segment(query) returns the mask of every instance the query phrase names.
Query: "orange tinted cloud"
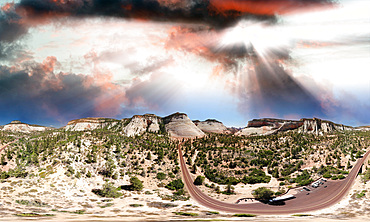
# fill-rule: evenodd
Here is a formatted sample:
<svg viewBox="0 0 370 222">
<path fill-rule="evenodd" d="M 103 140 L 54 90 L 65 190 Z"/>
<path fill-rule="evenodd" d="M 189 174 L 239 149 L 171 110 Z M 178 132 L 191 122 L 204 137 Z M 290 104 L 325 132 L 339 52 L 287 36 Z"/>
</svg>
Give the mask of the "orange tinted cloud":
<svg viewBox="0 0 370 222">
<path fill-rule="evenodd" d="M 1 7 L 1 10 L 5 12 L 9 11 L 10 9 L 14 7 L 14 3 L 6 3 L 5 5 Z"/>
<path fill-rule="evenodd" d="M 309 1 L 302 1 L 280 0 L 210 0 L 210 9 L 218 13 L 224 14 L 228 11 L 235 11 L 243 13 L 247 13 L 261 15 L 267 15 L 284 14 L 296 12 L 298 11 L 311 9 L 315 7 L 324 6 L 320 3 Z"/>
</svg>

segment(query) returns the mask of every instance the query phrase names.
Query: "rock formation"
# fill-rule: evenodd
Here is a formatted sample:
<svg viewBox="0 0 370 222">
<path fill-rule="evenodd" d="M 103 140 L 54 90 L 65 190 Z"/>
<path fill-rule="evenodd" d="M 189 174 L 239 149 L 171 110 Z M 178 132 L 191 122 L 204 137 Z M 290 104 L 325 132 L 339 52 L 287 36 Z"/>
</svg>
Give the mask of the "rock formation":
<svg viewBox="0 0 370 222">
<path fill-rule="evenodd" d="M 326 133 L 330 133 L 336 131 L 352 130 L 354 128 L 338 124 L 332 122 L 315 118 L 311 119 L 291 120 L 264 118 L 266 119 L 255 119 L 248 122 L 248 126 L 235 134 L 238 135 L 268 135 L 273 134 L 279 132 L 291 130 L 296 130 L 301 133 L 313 133 L 319 135 Z"/>
<path fill-rule="evenodd" d="M 196 126 L 201 130 L 204 132 L 213 133 L 227 133 L 227 134 L 231 133 L 223 123 L 213 119 L 209 119 L 205 121 L 197 121 L 199 120 L 193 121 Z"/>
<path fill-rule="evenodd" d="M 130 136 L 141 135 L 145 132 L 159 132 L 160 130 L 160 124 L 162 123 L 162 119 L 152 114 L 147 114 L 143 115 L 137 115 L 133 116 L 127 125 L 123 128 L 123 132 L 126 136 Z"/>
<path fill-rule="evenodd" d="M 163 119 L 163 123 L 164 121 L 166 131 L 168 132 L 171 137 L 178 138 L 199 138 L 205 136 L 204 132 L 201 131 L 189 118 L 186 114 L 180 113 L 176 113 L 171 115 L 164 118 Z"/>
<path fill-rule="evenodd" d="M 6 131 L 16 132 L 27 133 L 37 132 L 44 131 L 52 128 L 36 125 L 27 124 L 16 120 L 17 121 L 13 121 L 10 123 L 1 127 L 1 130 Z"/>
<path fill-rule="evenodd" d="M 73 120 L 69 122 L 68 123 L 66 127 L 65 125 L 65 130 L 72 131 L 81 131 L 99 129 L 107 127 L 108 129 L 118 124 L 120 120 L 111 119 L 107 118 L 93 117 L 88 117 L 90 118 L 85 118 Z"/>
</svg>

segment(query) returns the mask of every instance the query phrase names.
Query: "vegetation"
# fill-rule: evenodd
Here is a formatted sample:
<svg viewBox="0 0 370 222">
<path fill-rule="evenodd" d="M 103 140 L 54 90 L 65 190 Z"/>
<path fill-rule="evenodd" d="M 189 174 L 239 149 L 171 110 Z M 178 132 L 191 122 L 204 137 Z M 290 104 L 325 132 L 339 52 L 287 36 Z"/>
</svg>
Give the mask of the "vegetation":
<svg viewBox="0 0 370 222">
<path fill-rule="evenodd" d="M 198 216 L 198 214 L 197 213 L 183 212 L 173 212 L 174 214 L 184 216 Z"/>
<path fill-rule="evenodd" d="M 194 185 L 202 185 L 204 181 L 205 177 L 201 176 L 197 176 L 195 180 L 194 181 Z"/>
<path fill-rule="evenodd" d="M 368 190 L 362 190 L 360 193 L 356 194 L 356 198 L 359 198 L 357 199 L 364 197 L 367 191 Z"/>
<path fill-rule="evenodd" d="M 157 178 L 158 180 L 162 180 L 166 179 L 166 174 L 162 172 L 161 172 L 157 173 L 156 179 Z"/>
<path fill-rule="evenodd" d="M 253 196 L 257 199 L 261 201 L 266 202 L 272 198 L 274 194 L 275 193 L 271 190 L 267 188 L 263 187 L 260 187 L 258 188 L 252 192 Z"/>
<path fill-rule="evenodd" d="M 252 214 L 235 214 L 232 216 L 237 217 L 256 217 L 256 215 Z"/>
<path fill-rule="evenodd" d="M 122 196 L 122 192 L 121 194 L 118 190 L 118 188 L 114 187 L 112 184 L 107 182 L 107 183 L 104 184 L 102 189 L 93 189 L 92 192 L 99 196 L 103 197 L 112 198 L 117 198 L 121 196 Z"/>
<path fill-rule="evenodd" d="M 166 185 L 166 188 L 172 190 L 179 190 L 184 188 L 184 184 L 181 179 L 176 179 L 178 180 L 174 180 L 170 182 L 170 183 Z"/>
<path fill-rule="evenodd" d="M 136 191 L 140 191 L 144 188 L 143 187 L 142 181 L 141 181 L 135 176 L 136 177 L 131 177 L 130 180 L 131 184 L 130 185 L 131 190 Z"/>
<path fill-rule="evenodd" d="M 362 180 L 365 184 L 366 183 L 370 180 L 370 168 L 367 168 L 363 175 Z"/>
</svg>

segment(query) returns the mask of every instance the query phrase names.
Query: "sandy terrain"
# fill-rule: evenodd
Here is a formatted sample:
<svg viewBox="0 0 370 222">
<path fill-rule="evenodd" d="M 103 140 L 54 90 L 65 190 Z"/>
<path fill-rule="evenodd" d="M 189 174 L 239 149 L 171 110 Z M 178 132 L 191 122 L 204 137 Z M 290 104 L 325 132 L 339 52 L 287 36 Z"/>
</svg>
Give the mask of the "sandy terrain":
<svg viewBox="0 0 370 222">
<path fill-rule="evenodd" d="M 198 219 L 202 220 L 247 221 L 331 221 L 347 220 L 352 221 L 367 221 L 370 217 L 370 183 L 363 184 L 358 176 L 355 184 L 348 195 L 339 203 L 329 208 L 314 212 L 308 212 L 309 216 L 301 217 L 289 215 L 281 216 L 258 216 L 251 218 L 239 218 L 227 213 L 211 214 L 212 210 L 204 207 L 195 202 L 191 199 L 187 201 L 173 201 L 163 200 L 161 196 L 170 195 L 171 191 L 164 188 L 157 188 L 154 182 L 145 178 L 144 184 L 151 184 L 151 189 L 145 189 L 140 192 L 121 191 L 124 195 L 118 199 L 101 198 L 92 193 L 91 189 L 101 187 L 104 182 L 101 178 L 97 177 L 86 180 L 74 179 L 65 176 L 63 169 L 58 169 L 54 174 L 46 175 L 45 178 L 35 177 L 31 179 L 9 179 L 0 181 L 0 213 L 1 221 L 28 221 L 32 219 L 39 221 L 148 221 L 191 220 Z M 229 202 L 234 202 L 239 198 L 251 196 L 250 191 L 261 185 L 243 185 L 239 184 L 235 186 L 236 195 L 224 195 L 211 192 L 212 189 L 203 186 L 202 190 L 217 199 Z M 14 215 L 23 213 L 52 214 L 52 216 L 44 217 L 20 217 Z M 199 214 L 193 217 L 176 215 L 172 212 L 187 212 Z M 357 199 L 356 194 L 367 189 L 366 196 Z M 18 203 L 23 200 L 32 202 L 35 206 L 29 206 Z M 116 182 L 118 184 L 128 184 L 128 177 Z M 278 184 L 273 180 L 265 187 L 272 187 Z"/>
</svg>

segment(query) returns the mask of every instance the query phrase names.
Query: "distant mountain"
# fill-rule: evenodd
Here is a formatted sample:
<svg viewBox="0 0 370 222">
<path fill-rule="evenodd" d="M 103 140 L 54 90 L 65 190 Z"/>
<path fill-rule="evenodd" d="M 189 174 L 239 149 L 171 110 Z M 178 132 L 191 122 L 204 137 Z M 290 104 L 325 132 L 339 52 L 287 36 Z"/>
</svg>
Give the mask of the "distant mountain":
<svg viewBox="0 0 370 222">
<path fill-rule="evenodd" d="M 146 132 L 168 134 L 174 138 L 197 138 L 205 136 L 205 133 L 234 134 L 238 136 L 263 135 L 268 135 L 280 132 L 294 130 L 300 133 L 310 133 L 320 135 L 336 131 L 353 130 L 370 130 L 370 126 L 352 127 L 334 123 L 330 121 L 318 119 L 318 118 L 294 120 L 289 120 L 269 118 L 255 119 L 248 122 L 247 127 L 243 128 L 228 128 L 220 121 L 213 119 L 208 119 L 204 121 L 197 120 L 193 121 L 184 113 L 175 113 L 165 117 L 160 117 L 153 114 L 135 115 L 132 117 L 119 120 L 110 118 L 96 117 L 82 118 L 69 121 L 67 125 L 61 129 L 68 131 L 87 131 L 99 129 L 111 130 L 130 137 L 143 134 Z M 52 128 L 43 126 L 26 124 L 19 121 L 14 121 L 6 125 L 0 126 L 0 130 L 7 131 L 26 133 L 38 132 L 47 130 Z"/>
<path fill-rule="evenodd" d="M 28 133 L 44 131 L 53 128 L 37 125 L 33 125 L 25 123 L 20 122 L 22 121 L 15 120 L 10 123 L 0 127 L 0 130 L 5 131 L 17 132 L 24 133 Z"/>
<path fill-rule="evenodd" d="M 101 129 L 105 128 L 109 130 L 115 130 L 127 136 L 132 136 L 141 135 L 146 132 L 161 133 L 168 133 L 171 137 L 188 138 L 202 137 L 205 135 L 189 118 L 186 114 L 180 113 L 176 113 L 169 116 L 163 118 L 157 116 L 153 114 L 137 115 L 133 116 L 132 118 L 119 120 L 104 118 L 86 118 L 74 120 L 71 121 L 63 128 L 68 131 L 83 131 L 90 130 Z"/>
<path fill-rule="evenodd" d="M 301 133 L 312 133 L 317 135 L 321 135 L 325 133 L 330 133 L 336 131 L 353 130 L 354 128 L 352 127 L 334 123 L 330 121 L 318 119 L 319 118 L 308 119 L 294 120 L 290 120 L 267 118 L 262 119 L 254 119 L 251 121 L 249 121 L 247 127 L 243 129 L 236 133 L 236 135 L 268 135 L 280 132 L 292 130 L 296 130 Z"/>
</svg>

